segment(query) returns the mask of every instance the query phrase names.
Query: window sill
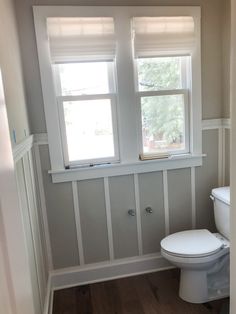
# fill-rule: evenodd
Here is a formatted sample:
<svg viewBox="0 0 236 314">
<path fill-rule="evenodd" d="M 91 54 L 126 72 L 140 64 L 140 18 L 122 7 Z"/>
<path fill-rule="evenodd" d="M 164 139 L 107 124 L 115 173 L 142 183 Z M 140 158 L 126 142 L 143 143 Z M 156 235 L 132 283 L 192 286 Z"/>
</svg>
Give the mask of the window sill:
<svg viewBox="0 0 236 314">
<path fill-rule="evenodd" d="M 76 181 L 99 178 L 114 176 L 125 175 L 137 173 L 141 173 L 159 171 L 175 169 L 194 167 L 202 165 L 202 157 L 207 156 L 202 154 L 197 155 L 185 154 L 186 155 L 173 156 L 166 158 L 154 160 L 139 161 L 127 163 L 107 164 L 90 167 L 83 167 L 70 169 L 54 170 L 49 171 L 49 174 L 51 174 L 53 183 Z"/>
</svg>

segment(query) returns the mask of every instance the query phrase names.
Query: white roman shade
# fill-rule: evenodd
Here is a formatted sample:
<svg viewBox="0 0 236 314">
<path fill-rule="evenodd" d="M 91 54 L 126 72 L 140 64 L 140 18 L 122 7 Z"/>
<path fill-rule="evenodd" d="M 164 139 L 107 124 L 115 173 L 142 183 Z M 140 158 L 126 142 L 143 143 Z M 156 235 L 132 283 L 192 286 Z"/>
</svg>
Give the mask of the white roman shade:
<svg viewBox="0 0 236 314">
<path fill-rule="evenodd" d="M 194 21 L 193 17 L 189 16 L 169 16 L 165 17 L 134 17 L 132 23 L 134 39 L 134 49 L 135 57 L 145 57 L 156 56 L 167 53 L 190 53 L 194 47 L 195 43 L 195 34 Z"/>
<path fill-rule="evenodd" d="M 50 48 L 51 58 L 53 63 L 59 63 L 83 61 L 112 60 L 115 58 L 116 48 L 116 44 L 113 18 L 109 17 L 97 17 L 93 18 L 47 18 L 47 28 Z"/>
</svg>

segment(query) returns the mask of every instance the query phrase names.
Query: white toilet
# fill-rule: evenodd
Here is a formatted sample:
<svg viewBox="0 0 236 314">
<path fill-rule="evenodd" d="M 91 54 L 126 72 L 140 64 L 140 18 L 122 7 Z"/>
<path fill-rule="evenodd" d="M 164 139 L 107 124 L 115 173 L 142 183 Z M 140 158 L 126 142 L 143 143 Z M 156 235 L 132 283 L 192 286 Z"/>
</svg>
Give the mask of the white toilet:
<svg viewBox="0 0 236 314">
<path fill-rule="evenodd" d="M 211 198 L 214 202 L 214 213 L 216 226 L 219 233 L 212 233 L 206 229 L 198 230 L 191 230 L 175 233 L 168 236 L 161 241 L 161 252 L 164 257 L 173 264 L 181 269 L 179 296 L 186 301 L 194 303 L 202 303 L 225 297 L 229 295 L 229 247 L 230 213 L 230 191 L 229 187 L 216 188 L 212 190 Z"/>
</svg>

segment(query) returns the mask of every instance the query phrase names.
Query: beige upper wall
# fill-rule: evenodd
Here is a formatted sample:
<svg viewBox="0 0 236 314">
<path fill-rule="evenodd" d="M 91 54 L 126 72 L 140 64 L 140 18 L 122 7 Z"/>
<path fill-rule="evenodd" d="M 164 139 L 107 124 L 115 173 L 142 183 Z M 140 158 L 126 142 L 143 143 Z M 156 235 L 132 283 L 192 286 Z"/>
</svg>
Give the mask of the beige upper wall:
<svg viewBox="0 0 236 314">
<path fill-rule="evenodd" d="M 223 88 L 222 79 L 223 75 L 222 58 L 222 32 L 223 26 L 222 10 L 223 3 L 230 0 L 155 0 L 108 0 L 52 0 L 15 0 L 20 39 L 22 52 L 24 73 L 26 83 L 26 87 L 29 115 L 33 133 L 45 132 L 46 128 L 43 107 L 43 103 L 38 62 L 33 20 L 32 9 L 32 5 L 126 5 L 200 5 L 202 9 L 202 79 L 203 99 L 202 103 L 203 109 L 203 119 L 214 118 L 221 118 L 223 113 L 222 107 L 223 103 Z"/>
<path fill-rule="evenodd" d="M 225 118 L 229 118 L 230 116 L 230 32 L 231 10 L 231 5 L 229 0 L 225 0 L 227 1 L 222 1 L 223 5 L 222 14 L 223 23 L 222 50 L 222 54 L 223 60 L 222 58 L 223 74 L 223 117 Z"/>
<path fill-rule="evenodd" d="M 27 115 L 23 81 L 21 61 L 19 43 L 18 38 L 14 4 L 12 0 L 1 0 L 0 3 L 0 67 L 2 71 L 3 81 L 7 108 L 11 139 L 14 146 L 13 130 L 15 130 L 16 142 L 20 142 L 29 132 L 29 127 Z"/>
</svg>

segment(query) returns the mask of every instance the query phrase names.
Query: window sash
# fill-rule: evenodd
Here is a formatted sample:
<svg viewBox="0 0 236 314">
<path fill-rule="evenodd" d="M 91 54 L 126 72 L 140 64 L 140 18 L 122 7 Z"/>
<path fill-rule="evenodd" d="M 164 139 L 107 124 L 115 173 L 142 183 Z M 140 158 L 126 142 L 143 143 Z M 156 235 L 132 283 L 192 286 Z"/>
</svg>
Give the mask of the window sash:
<svg viewBox="0 0 236 314">
<path fill-rule="evenodd" d="M 160 96 L 180 95 L 184 95 L 184 131 L 185 147 L 184 149 L 174 150 L 166 150 L 166 154 L 169 156 L 186 154 L 190 153 L 190 116 L 189 95 L 189 91 L 186 89 L 179 89 L 177 90 L 154 91 L 137 92 L 137 101 L 139 114 L 138 133 L 139 145 L 139 149 L 140 155 L 146 159 L 149 159 L 146 157 L 150 157 L 150 159 L 153 159 L 158 158 L 164 155 L 165 155 L 165 153 L 156 151 L 157 152 L 149 153 L 145 153 L 144 150 L 142 128 L 142 119 L 141 104 L 141 100 L 143 97 Z"/>
<path fill-rule="evenodd" d="M 119 162 L 119 150 L 118 135 L 117 122 L 116 94 L 105 94 L 101 95 L 99 94 L 97 95 L 93 95 L 71 96 L 63 96 L 57 97 L 58 109 L 58 113 L 60 122 L 61 130 L 61 138 L 63 149 L 64 164 L 66 168 L 75 167 L 88 165 L 105 164 Z M 114 157 L 107 157 L 87 159 L 71 161 L 69 159 L 68 146 L 66 130 L 65 116 L 64 113 L 63 103 L 67 101 L 74 102 L 72 101 L 94 100 L 98 100 L 101 99 L 106 99 L 110 100 L 111 107 L 112 123 L 113 138 L 114 148 Z"/>
<path fill-rule="evenodd" d="M 142 126 L 141 97 L 162 96 L 178 95 L 183 94 L 184 96 L 184 107 L 185 127 L 184 131 L 185 135 L 185 149 L 177 150 L 167 150 L 167 155 L 178 155 L 190 153 L 190 140 L 191 136 L 190 131 L 190 99 L 189 90 L 191 86 L 191 67 L 190 65 L 191 61 L 189 54 L 184 55 L 176 53 L 174 55 L 170 53 L 168 54 L 164 54 L 160 56 L 155 56 L 152 58 L 163 57 L 174 57 L 172 56 L 181 57 L 189 57 L 181 61 L 181 67 L 182 89 L 161 90 L 143 91 L 139 91 L 139 83 L 138 72 L 137 57 L 134 61 L 134 71 L 135 79 L 136 95 L 138 107 L 138 141 L 139 155 L 147 159 L 150 157 L 150 159 L 158 158 L 164 155 L 162 152 L 144 153 L 143 146 Z M 147 58 L 151 58 L 149 55 Z"/>
<path fill-rule="evenodd" d="M 61 87 L 60 74 L 57 68 L 54 68 L 53 72 L 54 78 L 55 89 L 57 92 L 58 96 L 56 96 L 58 107 L 58 112 L 61 131 L 60 133 L 61 137 L 62 146 L 64 162 L 65 167 L 76 167 L 86 165 L 94 165 L 99 164 L 114 163 L 119 162 L 120 158 L 119 157 L 118 129 L 117 118 L 117 96 L 115 92 L 116 88 L 115 75 L 115 71 L 114 62 L 108 62 L 108 81 L 110 93 L 103 94 L 95 94 L 75 95 L 63 96 Z M 67 101 L 72 101 L 98 100 L 101 99 L 109 99 L 111 103 L 112 125 L 113 134 L 114 150 L 114 157 L 95 158 L 83 160 L 70 161 L 69 158 L 67 136 L 66 131 L 66 127 L 64 114 L 63 103 Z"/>
</svg>

